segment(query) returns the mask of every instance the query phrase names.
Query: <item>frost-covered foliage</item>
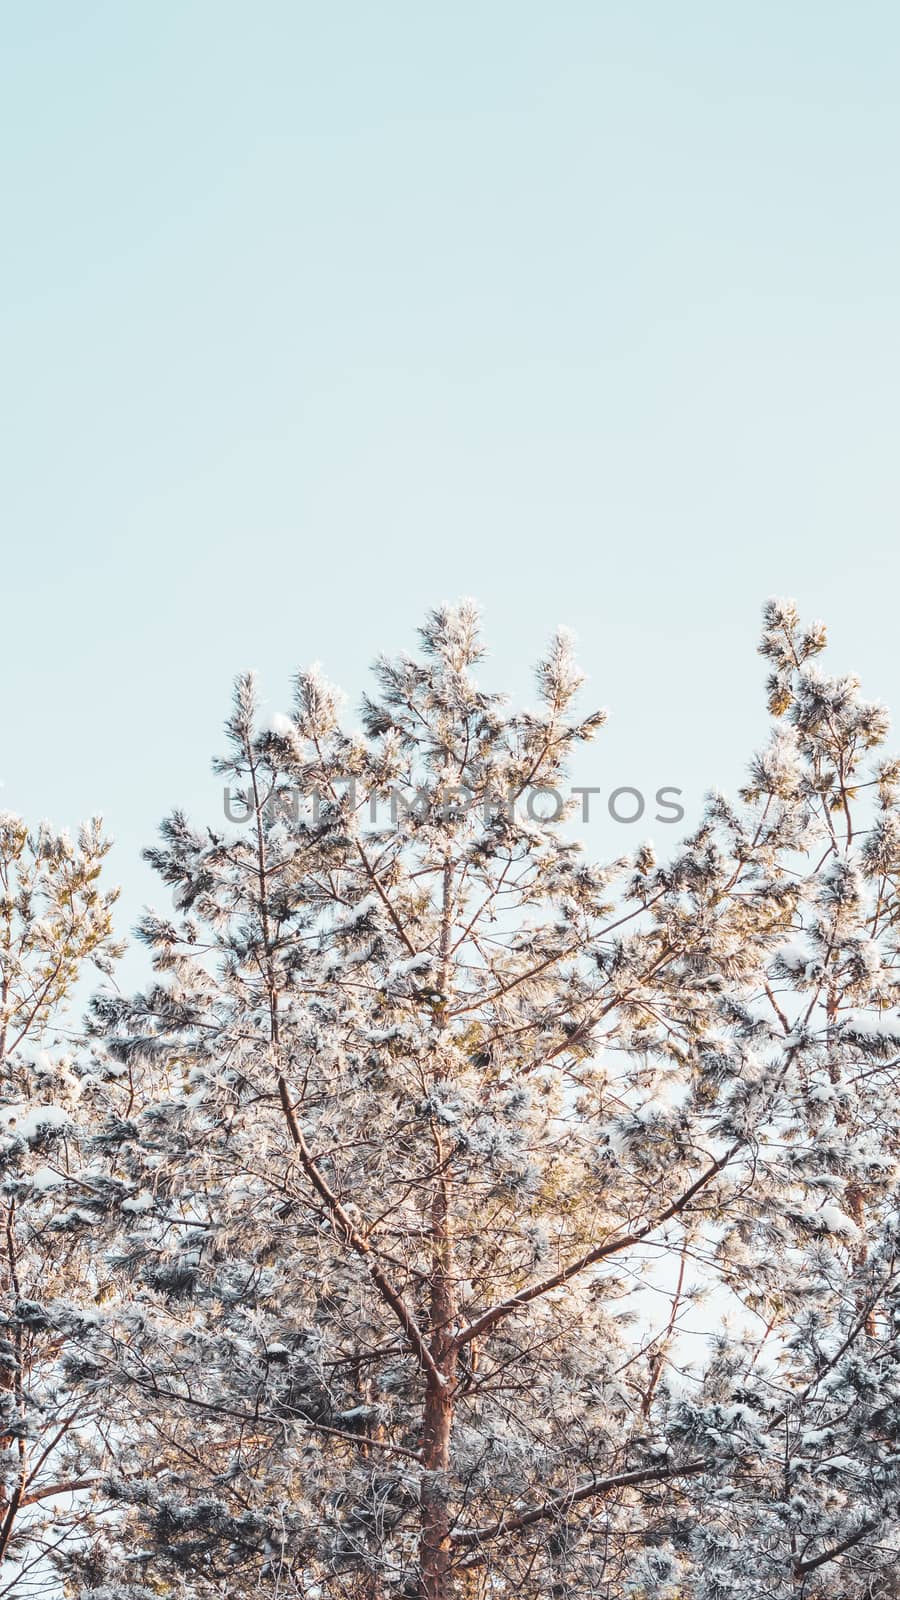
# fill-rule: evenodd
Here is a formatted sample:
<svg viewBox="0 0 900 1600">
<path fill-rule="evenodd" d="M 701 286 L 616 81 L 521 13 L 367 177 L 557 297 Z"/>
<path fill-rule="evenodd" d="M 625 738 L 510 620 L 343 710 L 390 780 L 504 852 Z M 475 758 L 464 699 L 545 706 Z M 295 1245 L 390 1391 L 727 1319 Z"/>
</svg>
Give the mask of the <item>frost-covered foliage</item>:
<svg viewBox="0 0 900 1600">
<path fill-rule="evenodd" d="M 80 1137 L 95 1124 L 94 1098 L 106 1094 L 79 1057 L 60 1047 L 53 1030 L 84 969 L 92 965 L 106 973 L 118 952 L 110 922 L 115 893 L 100 888 L 100 872 L 108 847 L 97 822 L 82 830 L 76 841 L 43 826 L 32 832 L 19 817 L 0 814 L 0 1597 L 59 1594 L 50 1561 L 68 1546 L 83 1539 L 88 1493 L 96 1489 L 106 1456 L 107 1430 L 96 1390 L 79 1382 L 85 1353 L 91 1342 L 104 1273 L 88 1239 L 105 1178 L 85 1171 Z"/>
<path fill-rule="evenodd" d="M 150 856 L 179 909 L 143 920 L 155 979 L 133 1000 L 105 992 L 93 1007 L 121 1110 L 96 1139 L 121 1200 L 107 1211 L 109 1266 L 122 1290 L 103 1312 L 109 1404 L 130 1420 L 118 1454 L 119 1544 L 93 1591 L 153 1581 L 155 1592 L 320 1597 L 612 1597 L 888 1596 L 896 1561 L 900 1409 L 896 1079 L 900 1058 L 896 932 L 900 846 L 896 764 L 877 760 L 887 721 L 851 680 L 818 672 L 824 630 L 802 628 L 791 605 L 770 603 L 764 619 L 774 728 L 737 803 L 713 795 L 699 828 L 664 866 L 648 848 L 601 868 L 586 861 L 567 821 L 526 821 L 507 802 L 531 788 L 561 785 L 571 754 L 603 721 L 573 711 L 581 679 L 562 635 L 538 667 L 539 709 L 517 715 L 479 685 L 480 624 L 470 604 L 429 616 L 419 656 L 379 661 L 361 735 L 344 731 L 337 697 L 316 672 L 298 675 L 292 713 L 261 723 L 252 679 L 239 679 L 220 772 L 251 814 L 242 826 L 197 828 L 175 812 Z M 417 793 L 390 828 L 371 825 L 369 798 Z M 319 793 L 316 813 L 295 813 L 294 790 Z M 447 804 L 458 788 L 476 804 Z"/>
</svg>

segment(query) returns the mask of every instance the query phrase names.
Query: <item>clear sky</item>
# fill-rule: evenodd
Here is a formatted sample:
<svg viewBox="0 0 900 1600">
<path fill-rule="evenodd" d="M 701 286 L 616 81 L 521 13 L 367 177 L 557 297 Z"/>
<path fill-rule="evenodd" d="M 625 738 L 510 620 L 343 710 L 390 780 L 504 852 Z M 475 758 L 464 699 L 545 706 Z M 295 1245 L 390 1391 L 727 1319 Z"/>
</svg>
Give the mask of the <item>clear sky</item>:
<svg viewBox="0 0 900 1600">
<path fill-rule="evenodd" d="M 898 513 L 900 10 L 889 0 L 760 0 L 743 5 L 687 0 L 457 0 L 457 4 L 200 0 L 37 0 L 4 8 L 2 23 L 2 376 L 4 420 L 0 805 L 67 824 L 100 810 L 114 833 L 127 924 L 153 886 L 138 854 L 171 804 L 215 821 L 219 788 L 207 774 L 237 669 L 258 666 L 274 710 L 284 707 L 293 668 L 316 658 L 356 701 L 375 651 L 407 647 L 426 606 L 465 593 L 482 599 L 494 654 L 485 676 L 527 698 L 529 664 L 556 622 L 576 629 L 593 699 L 614 715 L 580 774 L 586 783 L 683 786 L 694 813 L 707 785 L 733 786 L 763 727 L 763 663 L 754 656 L 760 602 L 782 592 L 831 623 L 834 665 L 859 669 L 872 692 L 900 707 Z M 618 828 L 603 843 L 626 849 L 643 830 Z"/>
</svg>

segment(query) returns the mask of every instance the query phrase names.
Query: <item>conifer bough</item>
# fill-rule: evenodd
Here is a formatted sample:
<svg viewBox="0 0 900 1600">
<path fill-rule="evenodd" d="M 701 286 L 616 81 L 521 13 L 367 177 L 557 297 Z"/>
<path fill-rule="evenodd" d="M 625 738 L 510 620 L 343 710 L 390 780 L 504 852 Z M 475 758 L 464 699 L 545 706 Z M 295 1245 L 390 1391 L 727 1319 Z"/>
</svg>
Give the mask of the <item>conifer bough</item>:
<svg viewBox="0 0 900 1600">
<path fill-rule="evenodd" d="M 155 975 L 142 995 L 98 995 L 92 1018 L 110 1105 L 94 1149 L 121 1197 L 106 1213 L 105 1261 L 118 1286 L 90 1331 L 91 1382 L 127 1420 L 104 1486 L 119 1518 L 68 1570 L 74 1593 L 523 1600 L 729 1600 L 894 1593 L 900 1484 L 900 1407 L 897 1177 L 899 765 L 880 756 L 887 716 L 861 697 L 857 680 L 819 672 L 824 629 L 802 627 L 792 604 L 771 601 L 763 618 L 773 730 L 735 804 L 714 794 L 696 831 L 661 865 L 648 845 L 603 867 L 587 861 L 567 818 L 542 822 L 480 807 L 420 806 L 379 831 L 348 796 L 348 774 L 363 793 L 499 794 L 562 785 L 575 751 L 604 721 L 574 710 L 582 679 L 562 633 L 538 666 L 539 708 L 514 714 L 474 676 L 482 653 L 477 613 L 469 603 L 428 616 L 418 656 L 378 660 L 360 734 L 344 728 L 336 695 L 315 671 L 298 675 L 292 713 L 262 728 L 253 679 L 239 678 L 220 773 L 246 801 L 247 826 L 198 828 L 175 811 L 149 856 L 179 908 L 141 923 Z M 323 797 L 315 820 L 279 815 L 278 795 L 299 790 Z"/>
</svg>

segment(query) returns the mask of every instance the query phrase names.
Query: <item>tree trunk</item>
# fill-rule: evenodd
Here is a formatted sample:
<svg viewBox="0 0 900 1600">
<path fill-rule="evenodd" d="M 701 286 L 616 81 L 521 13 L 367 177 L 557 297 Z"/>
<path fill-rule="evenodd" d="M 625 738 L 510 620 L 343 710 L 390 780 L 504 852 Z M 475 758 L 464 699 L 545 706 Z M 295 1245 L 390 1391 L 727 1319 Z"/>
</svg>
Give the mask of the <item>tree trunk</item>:
<svg viewBox="0 0 900 1600">
<path fill-rule="evenodd" d="M 423 1453 L 427 1475 L 423 1482 L 421 1502 L 420 1583 L 421 1600 L 452 1600 L 453 1588 L 450 1570 L 450 1520 L 446 1472 L 448 1467 L 453 1408 L 451 1396 L 429 1377 L 425 1406 Z"/>
<path fill-rule="evenodd" d="M 455 1298 L 453 1278 L 453 1249 L 450 1210 L 450 1185 L 445 1166 L 445 1155 L 440 1130 L 433 1128 L 437 1167 L 431 1219 L 432 1270 L 430 1303 L 431 1353 L 442 1382 L 431 1373 L 427 1375 L 423 1425 L 422 1451 L 425 1474 L 422 1485 L 420 1563 L 422 1600 L 452 1600 L 454 1590 L 450 1570 L 450 1519 L 447 1473 L 449 1466 L 457 1356 L 454 1329 Z"/>
<path fill-rule="evenodd" d="M 441 1380 L 427 1373 L 422 1442 L 424 1473 L 421 1497 L 420 1578 L 420 1600 L 453 1600 L 456 1588 L 450 1568 L 450 1516 L 448 1474 L 456 1382 L 457 1352 L 454 1323 L 456 1310 L 452 1216 L 452 1184 L 450 1164 L 439 1124 L 431 1123 L 435 1154 L 435 1175 L 431 1206 L 430 1351 Z M 449 985 L 452 878 L 449 863 L 444 863 L 440 987 L 443 999 L 436 1021 L 440 1030 L 445 1026 Z M 436 1083 L 445 1078 L 446 1064 L 439 1052 L 435 1070 Z"/>
</svg>

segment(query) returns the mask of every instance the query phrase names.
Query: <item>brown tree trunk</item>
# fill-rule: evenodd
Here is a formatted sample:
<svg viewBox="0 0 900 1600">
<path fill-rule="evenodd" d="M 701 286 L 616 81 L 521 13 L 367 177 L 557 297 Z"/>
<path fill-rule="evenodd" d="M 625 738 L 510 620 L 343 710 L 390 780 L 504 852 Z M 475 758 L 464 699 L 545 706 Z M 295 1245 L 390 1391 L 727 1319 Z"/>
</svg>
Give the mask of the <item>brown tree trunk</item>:
<svg viewBox="0 0 900 1600">
<path fill-rule="evenodd" d="M 452 1421 L 452 1402 L 445 1392 L 438 1392 L 431 1378 L 426 1396 L 423 1456 L 428 1476 L 423 1483 L 421 1505 L 420 1567 L 422 1600 L 452 1600 L 453 1592 L 450 1568 L 450 1523 L 446 1476 Z"/>
<path fill-rule="evenodd" d="M 456 1359 L 453 1324 L 455 1304 L 449 1182 L 444 1167 L 443 1143 L 437 1128 L 434 1133 L 438 1168 L 432 1208 L 432 1275 L 430 1300 L 431 1352 L 440 1378 L 427 1374 L 423 1423 L 422 1454 L 425 1471 L 421 1501 L 420 1571 L 422 1600 L 452 1600 L 454 1589 L 450 1567 L 450 1514 L 447 1477 L 453 1419 Z"/>
<path fill-rule="evenodd" d="M 865 1196 L 857 1183 L 851 1182 L 846 1185 L 844 1198 L 848 1215 L 857 1227 L 859 1242 L 853 1256 L 855 1268 L 864 1267 L 868 1257 L 865 1231 L 866 1219 Z M 866 1308 L 865 1293 L 861 1288 L 857 1295 L 857 1310 L 864 1316 L 863 1329 L 868 1337 L 875 1338 L 876 1326 L 874 1308 Z M 833 991 L 828 994 L 827 1009 L 829 1036 L 835 1024 L 838 1010 L 836 998 Z M 830 1081 L 837 1086 L 841 1080 L 841 1070 L 837 1062 L 832 1060 L 828 1067 Z M 840 1125 L 847 1125 L 847 1115 L 844 1110 L 838 1109 L 835 1120 Z"/>
<path fill-rule="evenodd" d="M 454 1600 L 456 1587 L 450 1565 L 450 1512 L 448 1475 L 456 1382 L 457 1356 L 455 1321 L 456 1309 L 452 1215 L 452 1183 L 450 1163 L 439 1124 L 431 1123 L 435 1154 L 435 1174 L 431 1205 L 430 1350 L 437 1373 L 427 1372 L 422 1441 L 423 1477 L 421 1505 L 419 1566 L 421 1600 Z M 452 914 L 452 875 L 449 862 L 444 862 L 440 983 L 443 1001 L 435 1020 L 439 1029 L 445 1028 L 450 972 L 450 934 Z M 447 1071 L 445 1059 L 439 1050 L 435 1067 L 435 1083 L 441 1083 Z"/>
<path fill-rule="evenodd" d="M 848 1213 L 859 1231 L 859 1243 L 854 1253 L 854 1263 L 857 1268 L 864 1267 L 868 1258 L 868 1251 L 865 1234 L 866 1220 L 866 1212 L 864 1195 L 857 1184 L 852 1183 L 847 1186 L 845 1199 Z M 867 1305 L 865 1291 L 860 1289 L 857 1299 L 857 1310 L 864 1315 L 863 1329 L 868 1337 L 875 1338 L 877 1333 L 874 1307 Z"/>
<path fill-rule="evenodd" d="M 4 1560 L 13 1532 L 16 1518 L 24 1491 L 27 1468 L 27 1447 L 22 1434 L 16 1440 L 19 1459 L 19 1470 L 16 1482 L 10 1493 L 0 1489 L 0 1562 Z M 21 1293 L 17 1272 L 15 1230 L 15 1201 L 7 1209 L 5 1228 L 6 1260 L 0 1297 L 7 1301 L 19 1300 Z M 5 1369 L 0 1380 L 0 1391 L 15 1394 L 18 1417 L 24 1419 L 23 1363 L 24 1354 L 21 1324 L 17 1324 L 14 1340 L 14 1364 Z M 12 1435 L 4 1434 L 0 1439 L 0 1448 L 6 1451 L 12 1443 Z"/>
</svg>

